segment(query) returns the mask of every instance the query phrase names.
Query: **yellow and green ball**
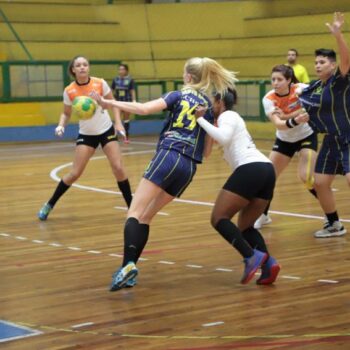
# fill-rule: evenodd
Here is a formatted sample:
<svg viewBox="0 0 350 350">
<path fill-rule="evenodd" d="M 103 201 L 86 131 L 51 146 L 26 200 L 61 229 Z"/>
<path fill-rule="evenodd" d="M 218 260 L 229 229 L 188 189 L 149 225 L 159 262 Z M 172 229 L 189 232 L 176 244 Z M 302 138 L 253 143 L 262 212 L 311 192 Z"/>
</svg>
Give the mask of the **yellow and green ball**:
<svg viewBox="0 0 350 350">
<path fill-rule="evenodd" d="M 79 119 L 84 120 L 90 119 L 95 113 L 96 111 L 96 102 L 91 98 L 87 96 L 78 96 L 74 98 L 72 105 L 72 110 L 73 114 L 77 116 Z"/>
</svg>

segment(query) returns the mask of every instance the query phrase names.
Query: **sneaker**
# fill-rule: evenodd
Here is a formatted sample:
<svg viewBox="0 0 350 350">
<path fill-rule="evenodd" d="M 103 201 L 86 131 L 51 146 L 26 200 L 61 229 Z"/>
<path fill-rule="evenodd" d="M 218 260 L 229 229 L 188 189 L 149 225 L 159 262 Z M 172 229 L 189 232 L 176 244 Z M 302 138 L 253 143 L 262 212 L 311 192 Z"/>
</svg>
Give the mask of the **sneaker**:
<svg viewBox="0 0 350 350">
<path fill-rule="evenodd" d="M 319 238 L 336 237 L 344 235 L 347 232 L 343 225 L 342 225 L 340 221 L 336 221 L 331 225 L 330 226 L 329 222 L 326 222 L 323 229 L 315 232 L 314 235 L 315 238 Z"/>
<path fill-rule="evenodd" d="M 280 266 L 274 258 L 270 256 L 267 260 L 261 267 L 261 274 L 259 278 L 256 282 L 259 285 L 268 285 L 274 283 L 277 277 L 281 267 Z"/>
<path fill-rule="evenodd" d="M 245 258 L 243 261 L 245 265 L 245 267 L 243 275 L 241 281 L 242 284 L 247 284 L 254 276 L 256 272 L 259 268 L 266 260 L 268 257 L 267 253 L 262 252 L 255 249 L 254 250 L 254 255 L 249 258 Z"/>
<path fill-rule="evenodd" d="M 130 288 L 134 287 L 137 283 L 136 277 L 129 279 L 126 283 L 124 287 L 126 288 Z"/>
<path fill-rule="evenodd" d="M 255 229 L 261 229 L 262 227 L 263 226 L 268 224 L 272 222 L 272 220 L 269 215 L 267 215 L 263 213 L 259 218 L 255 221 L 254 226 Z"/>
<path fill-rule="evenodd" d="M 130 142 L 129 138 L 125 138 L 124 140 L 124 144 L 129 144 Z"/>
<path fill-rule="evenodd" d="M 115 291 L 119 290 L 124 287 L 129 280 L 134 278 L 138 274 L 138 270 L 136 266 L 133 262 L 129 262 L 123 267 L 122 267 L 115 272 L 112 277 L 112 282 L 110 287 L 110 291 Z"/>
<path fill-rule="evenodd" d="M 47 218 L 51 210 L 53 209 L 50 204 L 47 203 L 43 205 L 43 206 L 38 213 L 38 218 L 42 221 L 48 220 L 47 219 Z"/>
</svg>

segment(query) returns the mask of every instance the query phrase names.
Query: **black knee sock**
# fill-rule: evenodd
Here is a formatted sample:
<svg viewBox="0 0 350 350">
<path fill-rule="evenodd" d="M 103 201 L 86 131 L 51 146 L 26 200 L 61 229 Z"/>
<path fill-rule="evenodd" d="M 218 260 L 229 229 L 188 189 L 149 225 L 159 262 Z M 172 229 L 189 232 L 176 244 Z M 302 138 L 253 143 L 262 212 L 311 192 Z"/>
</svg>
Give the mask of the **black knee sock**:
<svg viewBox="0 0 350 350">
<path fill-rule="evenodd" d="M 140 233 L 141 232 L 142 232 L 141 236 L 142 238 L 142 242 L 140 242 L 140 245 L 137 251 L 135 263 L 136 264 L 138 260 L 141 255 L 144 248 L 148 240 L 149 234 L 149 225 L 147 224 L 139 224 Z"/>
<path fill-rule="evenodd" d="M 62 179 L 57 186 L 57 187 L 53 195 L 48 202 L 48 203 L 51 207 L 55 207 L 54 206 L 59 199 L 70 187 L 70 185 L 66 185 Z"/>
<path fill-rule="evenodd" d="M 128 121 L 124 121 L 124 128 L 126 133 L 126 137 L 129 138 L 129 136 L 130 122 Z"/>
<path fill-rule="evenodd" d="M 243 231 L 242 234 L 244 238 L 249 244 L 253 249 L 257 249 L 268 254 L 268 250 L 265 241 L 263 237 L 259 231 L 253 227 L 249 227 L 249 228 Z"/>
<path fill-rule="evenodd" d="M 317 193 L 314 188 L 313 189 L 309 189 L 309 191 L 316 199 L 317 197 Z"/>
<path fill-rule="evenodd" d="M 126 203 L 129 209 L 132 200 L 132 196 L 131 191 L 130 184 L 127 178 L 126 180 L 118 182 L 117 183 L 120 190 L 121 191 Z"/>
<path fill-rule="evenodd" d="M 146 225 L 140 224 L 136 218 L 131 217 L 127 219 L 124 229 L 124 250 L 123 267 L 130 261 L 136 263 L 138 259 L 142 252 L 142 251 L 148 240 L 149 228 L 145 227 Z"/>
<path fill-rule="evenodd" d="M 335 221 L 339 221 L 339 219 L 337 211 L 335 211 L 335 212 L 326 214 L 327 219 L 330 225 L 332 225 Z"/>
<path fill-rule="evenodd" d="M 264 211 L 264 214 L 267 215 L 268 215 L 268 212 L 270 207 L 271 201 L 270 201 L 266 207 Z"/>
<path fill-rule="evenodd" d="M 228 219 L 222 219 L 216 224 L 215 228 L 229 244 L 233 245 L 241 255 L 245 258 L 249 258 L 254 254 L 253 250 L 246 240 L 243 237 L 240 231 L 237 226 Z"/>
</svg>

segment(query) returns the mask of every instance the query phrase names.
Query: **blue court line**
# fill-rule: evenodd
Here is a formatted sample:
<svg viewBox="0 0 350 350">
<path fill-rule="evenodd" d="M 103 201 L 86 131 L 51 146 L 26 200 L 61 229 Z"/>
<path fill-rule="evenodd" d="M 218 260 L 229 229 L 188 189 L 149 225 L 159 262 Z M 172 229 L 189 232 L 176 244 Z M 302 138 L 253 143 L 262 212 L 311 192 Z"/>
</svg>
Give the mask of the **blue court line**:
<svg viewBox="0 0 350 350">
<path fill-rule="evenodd" d="M 20 142 L 43 141 L 75 140 L 78 134 L 78 124 L 71 124 L 67 125 L 64 135 L 62 138 L 55 136 L 55 129 L 57 125 L 38 126 L 16 127 L 0 127 L 0 142 Z M 131 127 L 130 132 L 131 136 L 136 135 L 158 135 L 162 129 L 164 122 L 163 120 L 136 120 L 131 122 Z"/>
<path fill-rule="evenodd" d="M 27 327 L 3 320 L 0 320 L 0 343 L 2 342 L 6 342 L 24 338 L 37 335 L 44 333 L 43 332 L 29 328 Z"/>
</svg>

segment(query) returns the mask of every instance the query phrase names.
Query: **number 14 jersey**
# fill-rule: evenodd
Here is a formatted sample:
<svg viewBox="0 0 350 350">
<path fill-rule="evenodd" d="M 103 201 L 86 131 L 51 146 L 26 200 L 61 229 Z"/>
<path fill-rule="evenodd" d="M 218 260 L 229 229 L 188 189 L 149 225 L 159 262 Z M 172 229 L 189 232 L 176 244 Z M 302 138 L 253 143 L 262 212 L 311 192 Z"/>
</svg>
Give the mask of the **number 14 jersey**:
<svg viewBox="0 0 350 350">
<path fill-rule="evenodd" d="M 191 88 L 184 88 L 180 91 L 176 91 L 170 92 L 162 96 L 167 105 L 168 114 L 163 128 L 161 132 L 157 149 L 174 150 L 192 159 L 198 163 L 202 162 L 205 139 L 206 132 L 200 126 L 197 122 L 195 116 L 195 110 L 200 104 L 209 107 L 204 117 L 213 125 L 214 119 L 212 112 L 211 104 L 208 98 L 204 95 Z"/>
</svg>

